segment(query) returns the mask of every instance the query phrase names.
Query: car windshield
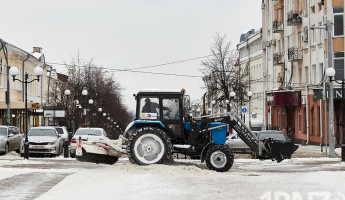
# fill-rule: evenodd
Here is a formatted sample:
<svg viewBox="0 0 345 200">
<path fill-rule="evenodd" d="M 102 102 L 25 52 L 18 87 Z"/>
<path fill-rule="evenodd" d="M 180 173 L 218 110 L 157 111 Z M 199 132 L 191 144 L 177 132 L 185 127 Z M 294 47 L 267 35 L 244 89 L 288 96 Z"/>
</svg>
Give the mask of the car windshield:
<svg viewBox="0 0 345 200">
<path fill-rule="evenodd" d="M 63 134 L 63 129 L 61 128 L 56 128 L 56 129 L 58 133 L 59 134 Z"/>
<path fill-rule="evenodd" d="M 28 136 L 48 136 L 55 137 L 57 136 L 55 131 L 53 130 L 55 129 L 32 129 L 28 132 Z"/>
<path fill-rule="evenodd" d="M 260 133 L 259 136 L 259 140 L 263 140 L 265 139 L 272 138 L 274 140 L 286 141 L 286 138 L 284 134 L 282 133 L 278 133 L 278 132 L 276 133 Z"/>
<path fill-rule="evenodd" d="M 0 136 L 6 136 L 7 134 L 7 129 L 5 128 L 0 128 Z"/>
<path fill-rule="evenodd" d="M 98 129 L 82 129 L 78 130 L 75 134 L 76 135 L 91 135 L 100 136 L 102 135 L 102 131 Z"/>
</svg>

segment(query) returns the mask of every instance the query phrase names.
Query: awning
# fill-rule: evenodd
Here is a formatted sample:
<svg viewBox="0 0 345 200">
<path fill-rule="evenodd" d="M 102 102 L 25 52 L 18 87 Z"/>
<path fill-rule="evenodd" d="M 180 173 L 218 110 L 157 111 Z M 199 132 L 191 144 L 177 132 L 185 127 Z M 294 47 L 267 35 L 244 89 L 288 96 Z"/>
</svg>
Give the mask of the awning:
<svg viewBox="0 0 345 200">
<path fill-rule="evenodd" d="M 301 92 L 299 91 L 273 91 L 275 92 L 270 92 L 266 93 L 266 101 L 268 106 L 296 106 L 301 105 Z"/>
</svg>

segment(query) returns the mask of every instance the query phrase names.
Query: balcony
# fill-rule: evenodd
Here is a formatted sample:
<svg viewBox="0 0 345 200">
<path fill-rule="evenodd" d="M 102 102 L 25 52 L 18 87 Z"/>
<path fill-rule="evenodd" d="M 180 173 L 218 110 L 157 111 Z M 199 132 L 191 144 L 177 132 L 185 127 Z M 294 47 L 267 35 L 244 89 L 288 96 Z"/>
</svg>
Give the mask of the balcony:
<svg viewBox="0 0 345 200">
<path fill-rule="evenodd" d="M 287 18 L 287 25 L 290 26 L 294 26 L 302 23 L 302 19 L 299 15 L 299 13 L 294 11 L 290 11 L 289 13 L 288 11 Z"/>
<path fill-rule="evenodd" d="M 279 33 L 284 32 L 284 25 L 281 21 L 275 20 L 273 22 L 273 33 Z"/>
<path fill-rule="evenodd" d="M 290 62 L 301 61 L 303 60 L 303 50 L 302 48 L 298 48 L 292 47 L 288 49 L 288 59 Z"/>
<path fill-rule="evenodd" d="M 284 54 L 280 53 L 274 53 L 273 56 L 273 65 L 284 65 L 285 61 L 284 60 Z"/>
</svg>

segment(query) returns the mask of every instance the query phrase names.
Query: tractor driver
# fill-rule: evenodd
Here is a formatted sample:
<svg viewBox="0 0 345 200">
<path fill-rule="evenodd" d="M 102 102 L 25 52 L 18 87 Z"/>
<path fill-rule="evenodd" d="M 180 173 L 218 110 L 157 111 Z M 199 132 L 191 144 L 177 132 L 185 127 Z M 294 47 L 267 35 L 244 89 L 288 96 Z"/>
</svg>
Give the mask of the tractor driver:
<svg viewBox="0 0 345 200">
<path fill-rule="evenodd" d="M 145 113 L 156 113 L 157 111 L 156 109 L 158 108 L 159 110 L 159 105 L 158 103 L 152 102 L 150 102 L 152 101 L 148 98 L 145 99 L 145 104 L 142 109 L 142 112 Z"/>
</svg>

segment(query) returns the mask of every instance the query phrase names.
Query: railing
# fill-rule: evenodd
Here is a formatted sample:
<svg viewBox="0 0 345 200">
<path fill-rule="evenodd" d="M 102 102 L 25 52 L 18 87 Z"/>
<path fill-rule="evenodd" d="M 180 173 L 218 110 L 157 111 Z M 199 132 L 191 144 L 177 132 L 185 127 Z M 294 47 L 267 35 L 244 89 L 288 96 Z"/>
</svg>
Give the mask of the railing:
<svg viewBox="0 0 345 200">
<path fill-rule="evenodd" d="M 298 48 L 292 47 L 288 49 L 288 60 L 291 62 L 295 61 L 299 61 L 303 60 L 303 53 L 302 48 Z"/>
<path fill-rule="evenodd" d="M 273 33 L 279 33 L 284 31 L 284 25 L 281 21 L 275 20 L 273 22 Z"/>
<path fill-rule="evenodd" d="M 280 53 L 274 53 L 273 56 L 273 65 L 283 65 L 285 62 L 284 58 L 284 54 Z"/>
<path fill-rule="evenodd" d="M 289 13 L 288 11 L 287 18 L 287 25 L 288 25 L 292 26 L 297 25 L 302 23 L 302 19 L 299 15 L 299 13 L 294 11 L 290 11 Z"/>
</svg>

